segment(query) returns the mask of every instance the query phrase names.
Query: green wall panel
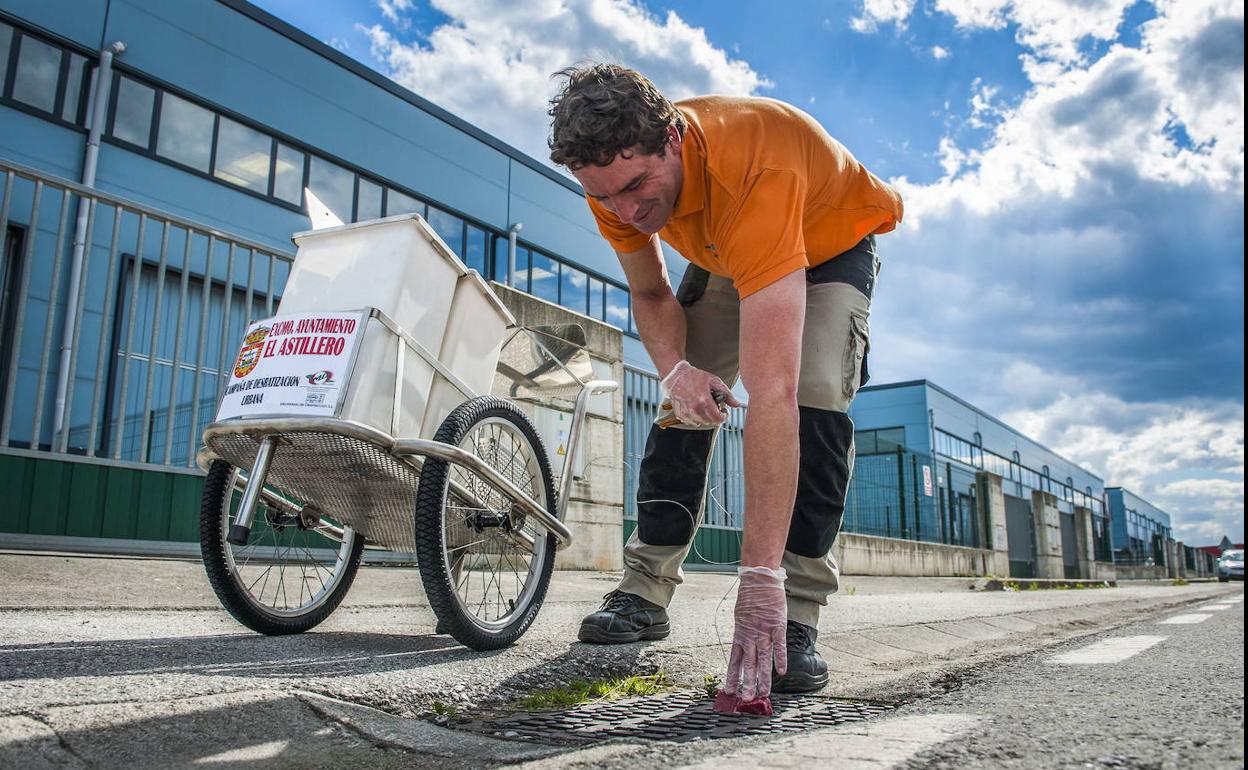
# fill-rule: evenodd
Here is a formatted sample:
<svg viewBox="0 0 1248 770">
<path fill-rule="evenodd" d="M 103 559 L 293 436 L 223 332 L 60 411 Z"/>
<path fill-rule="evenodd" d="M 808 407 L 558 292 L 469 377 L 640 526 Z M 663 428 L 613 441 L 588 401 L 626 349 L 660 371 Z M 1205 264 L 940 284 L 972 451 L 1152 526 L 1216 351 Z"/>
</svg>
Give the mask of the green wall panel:
<svg viewBox="0 0 1248 770">
<path fill-rule="evenodd" d="M 691 549 L 685 561 L 688 564 L 711 564 L 727 568 L 736 564 L 740 558 L 740 532 L 736 530 L 702 527 L 695 536 L 695 547 Z M 635 520 L 623 519 L 623 536 L 626 543 L 637 526 Z"/>
<path fill-rule="evenodd" d="M 172 500 L 171 496 L 172 486 L 170 477 L 166 474 L 143 473 L 140 478 L 138 503 L 135 520 L 136 524 L 135 537 L 139 539 L 162 540 L 168 539 Z"/>
<path fill-rule="evenodd" d="M 184 541 L 192 542 L 198 539 L 198 509 L 203 480 L 201 476 L 152 470 L 142 470 L 91 463 L 0 454 L 0 532 L 62 536 Z"/>
<path fill-rule="evenodd" d="M 68 487 L 72 469 L 61 463 L 46 463 L 36 461 L 34 468 L 34 483 L 33 494 L 27 506 L 27 520 L 23 531 L 33 534 L 62 535 L 65 531 L 66 510 L 68 506 Z"/>
<path fill-rule="evenodd" d="M 65 534 L 70 536 L 87 537 L 96 537 L 100 535 L 102 522 L 97 510 L 106 490 L 107 467 L 81 463 L 70 464 L 71 479 L 66 516 Z"/>
<path fill-rule="evenodd" d="M 105 497 L 100 512 L 102 523 L 101 533 L 103 537 L 114 538 L 135 538 L 135 519 L 140 471 L 114 467 L 108 475 Z"/>
</svg>

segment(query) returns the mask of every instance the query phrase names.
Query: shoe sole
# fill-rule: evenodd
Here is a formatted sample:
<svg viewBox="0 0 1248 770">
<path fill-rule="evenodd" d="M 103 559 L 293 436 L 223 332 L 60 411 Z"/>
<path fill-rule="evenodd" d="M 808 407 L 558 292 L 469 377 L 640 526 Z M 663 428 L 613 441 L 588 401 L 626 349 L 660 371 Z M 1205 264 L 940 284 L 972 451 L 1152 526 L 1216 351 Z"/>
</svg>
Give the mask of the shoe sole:
<svg viewBox="0 0 1248 770">
<path fill-rule="evenodd" d="M 632 632 L 618 632 L 606 631 L 594 626 L 582 625 L 578 634 L 578 638 L 581 642 L 597 644 L 621 644 L 642 641 L 651 641 L 663 639 L 670 635 L 670 623 L 664 623 L 653 625 L 641 630 Z"/>
<path fill-rule="evenodd" d="M 792 672 L 781 677 L 774 679 L 772 683 L 772 692 L 781 693 L 805 693 L 817 691 L 825 687 L 829 681 L 829 675 L 825 672 L 820 675 Z"/>
</svg>

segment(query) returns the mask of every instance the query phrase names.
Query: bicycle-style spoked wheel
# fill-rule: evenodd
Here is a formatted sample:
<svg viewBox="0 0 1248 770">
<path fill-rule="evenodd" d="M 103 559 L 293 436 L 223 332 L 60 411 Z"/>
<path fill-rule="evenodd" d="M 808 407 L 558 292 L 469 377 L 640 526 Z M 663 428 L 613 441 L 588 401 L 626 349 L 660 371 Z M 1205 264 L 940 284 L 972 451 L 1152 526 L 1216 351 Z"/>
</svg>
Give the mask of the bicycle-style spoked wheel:
<svg viewBox="0 0 1248 770">
<path fill-rule="evenodd" d="M 222 605 L 241 623 L 258 632 L 270 635 L 298 633 L 318 625 L 335 609 L 352 585 L 361 557 L 365 539 L 350 528 L 342 528 L 327 517 L 281 505 L 260 502 L 247 543 L 241 546 L 226 542 L 226 535 L 237 517 L 242 496 L 239 469 L 219 460 L 212 463 L 205 481 L 201 512 L 201 552 L 210 581 Z"/>
<path fill-rule="evenodd" d="M 515 642 L 533 622 L 545 597 L 554 563 L 555 538 L 522 514 L 520 509 L 471 469 L 428 457 L 421 470 L 415 527 L 418 560 L 424 586 L 440 628 L 465 645 L 480 650 L 495 649 Z M 550 512 L 555 513 L 555 493 L 548 458 L 533 426 L 513 403 L 494 397 L 478 397 L 462 404 L 445 419 L 434 440 L 452 444 L 476 455 Z"/>
</svg>

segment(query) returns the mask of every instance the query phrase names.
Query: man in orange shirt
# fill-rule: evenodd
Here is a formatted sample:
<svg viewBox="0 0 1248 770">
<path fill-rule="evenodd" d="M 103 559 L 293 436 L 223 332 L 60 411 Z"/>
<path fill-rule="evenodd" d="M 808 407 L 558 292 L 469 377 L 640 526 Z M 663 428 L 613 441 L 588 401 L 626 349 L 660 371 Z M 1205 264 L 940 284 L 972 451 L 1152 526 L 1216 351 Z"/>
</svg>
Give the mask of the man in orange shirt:
<svg viewBox="0 0 1248 770">
<path fill-rule="evenodd" d="M 552 102 L 551 160 L 568 168 L 581 183 L 600 231 L 617 252 L 630 286 L 635 322 L 672 406 L 652 426 L 639 475 L 637 529 L 625 548 L 625 576 L 600 609 L 584 619 L 578 637 L 586 642 L 619 643 L 666 637 L 671 630 L 666 612 L 703 510 L 707 471 L 716 433 L 725 416 L 716 400 L 739 407 L 729 388 L 739 374 L 749 395 L 744 444 L 746 506 L 732 655 L 725 690 L 747 701 L 770 693 L 814 691 L 828 683 L 827 667 L 815 647 L 820 609 L 838 586 L 838 568 L 830 553 L 841 522 L 854 454 L 849 404 L 866 377 L 869 307 L 878 268 L 873 235 L 893 230 L 903 214 L 899 195 L 865 169 L 809 115 L 781 102 L 759 98 L 699 97 L 672 104 L 642 74 L 616 65 L 564 69 L 565 86 Z M 675 294 L 669 284 L 660 237 L 691 262 Z M 681 424 L 664 430 L 657 424 L 674 416 Z"/>
</svg>

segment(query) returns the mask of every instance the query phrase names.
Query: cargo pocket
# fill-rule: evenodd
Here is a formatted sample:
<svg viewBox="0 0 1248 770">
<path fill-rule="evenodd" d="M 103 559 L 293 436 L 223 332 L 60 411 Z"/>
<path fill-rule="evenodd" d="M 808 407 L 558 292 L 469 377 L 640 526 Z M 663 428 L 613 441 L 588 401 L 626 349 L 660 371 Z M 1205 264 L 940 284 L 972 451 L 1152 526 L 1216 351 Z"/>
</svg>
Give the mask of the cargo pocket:
<svg viewBox="0 0 1248 770">
<path fill-rule="evenodd" d="M 843 393 L 847 408 L 864 380 L 865 370 L 865 360 L 869 344 L 869 325 L 867 317 L 856 312 L 850 312 L 850 333 L 846 345 L 843 366 Z"/>
</svg>

